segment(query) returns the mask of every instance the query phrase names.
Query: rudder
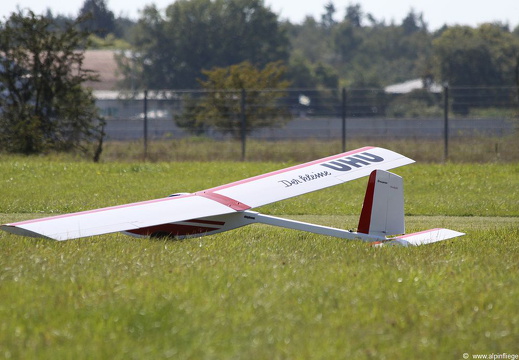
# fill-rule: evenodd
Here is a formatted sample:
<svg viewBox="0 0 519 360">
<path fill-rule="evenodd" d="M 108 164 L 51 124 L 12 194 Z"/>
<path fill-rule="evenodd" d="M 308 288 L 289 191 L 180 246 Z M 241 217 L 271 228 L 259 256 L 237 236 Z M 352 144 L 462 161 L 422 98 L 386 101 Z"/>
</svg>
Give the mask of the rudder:
<svg viewBox="0 0 519 360">
<path fill-rule="evenodd" d="M 401 234 L 405 233 L 404 207 L 403 190 L 403 181 L 402 177 L 384 170 L 374 170 L 370 175 L 359 222 L 358 228 L 358 232 L 373 235 L 384 236 Z"/>
</svg>

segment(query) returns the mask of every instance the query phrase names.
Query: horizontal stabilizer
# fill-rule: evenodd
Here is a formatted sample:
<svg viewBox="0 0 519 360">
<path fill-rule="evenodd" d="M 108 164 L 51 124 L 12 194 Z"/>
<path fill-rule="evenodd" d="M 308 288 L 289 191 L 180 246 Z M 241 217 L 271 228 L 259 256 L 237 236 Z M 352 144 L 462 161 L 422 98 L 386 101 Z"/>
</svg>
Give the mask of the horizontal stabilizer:
<svg viewBox="0 0 519 360">
<path fill-rule="evenodd" d="M 453 230 L 440 228 L 436 228 L 415 233 L 408 234 L 397 237 L 385 242 L 381 243 L 381 245 L 390 245 L 413 246 L 417 246 L 421 245 L 428 244 L 453 238 L 465 235 L 464 233 L 458 232 Z"/>
</svg>

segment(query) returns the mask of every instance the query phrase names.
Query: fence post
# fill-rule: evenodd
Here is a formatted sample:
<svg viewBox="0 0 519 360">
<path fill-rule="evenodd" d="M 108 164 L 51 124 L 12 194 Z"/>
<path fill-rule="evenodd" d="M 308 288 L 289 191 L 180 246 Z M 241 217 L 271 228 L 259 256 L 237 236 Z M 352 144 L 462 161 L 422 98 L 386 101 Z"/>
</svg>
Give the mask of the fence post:
<svg viewBox="0 0 519 360">
<path fill-rule="evenodd" d="M 346 99 L 346 88 L 343 87 L 342 90 L 342 141 L 342 152 L 346 152 L 346 111 L 347 109 L 346 104 L 347 106 Z"/>
<path fill-rule="evenodd" d="M 143 138 L 144 136 L 144 160 L 148 159 L 147 158 L 148 148 L 148 90 L 144 90 L 144 119 Z"/>
<path fill-rule="evenodd" d="M 246 145 L 246 121 L 247 123 L 246 114 L 246 94 L 245 89 L 241 89 L 241 104 L 240 102 L 241 119 L 241 161 L 245 161 Z"/>
<path fill-rule="evenodd" d="M 449 86 L 446 82 L 443 87 L 444 97 L 444 160 L 445 163 L 448 160 L 449 152 Z"/>
</svg>

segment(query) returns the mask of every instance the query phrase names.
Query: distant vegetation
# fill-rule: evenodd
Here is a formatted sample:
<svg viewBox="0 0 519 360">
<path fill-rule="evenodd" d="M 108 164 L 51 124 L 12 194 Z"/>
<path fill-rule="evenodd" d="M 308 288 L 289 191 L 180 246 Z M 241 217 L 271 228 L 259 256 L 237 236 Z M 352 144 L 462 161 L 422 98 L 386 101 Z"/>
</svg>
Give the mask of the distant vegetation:
<svg viewBox="0 0 519 360">
<path fill-rule="evenodd" d="M 80 30 L 81 25 L 85 18 L 81 17 L 73 21 L 63 23 L 60 31 L 55 31 L 55 23 L 51 20 L 29 11 L 12 14 L 0 27 L 0 151 L 17 152 L 28 154 L 39 153 L 52 150 L 67 151 L 79 149 L 85 152 L 91 151 L 90 142 L 98 140 L 98 147 L 95 151 L 94 159 L 98 161 L 101 149 L 104 122 L 99 115 L 92 92 L 80 85 L 87 81 L 94 81 L 98 78 L 92 71 L 82 68 L 84 56 L 80 49 L 85 47 L 88 41 L 88 33 Z"/>
<path fill-rule="evenodd" d="M 122 61 L 121 71 L 126 77 L 123 87 L 132 83 L 144 88 L 159 88 L 182 89 L 200 87 L 197 78 L 203 78 L 202 71 L 217 67 L 225 67 L 248 61 L 260 68 L 273 61 L 284 61 L 288 67 L 287 78 L 295 88 L 379 87 L 415 78 L 422 78 L 426 81 L 447 82 L 452 86 L 483 85 L 501 86 L 518 84 L 519 69 L 519 25 L 498 23 L 481 25 L 477 28 L 465 26 L 443 27 L 432 32 L 428 27 L 425 14 L 412 10 L 399 22 L 387 23 L 364 11 L 360 4 L 351 3 L 347 6 L 344 18 L 337 19 L 337 10 L 331 0 L 324 8 L 320 18 L 309 16 L 300 24 L 284 21 L 260 0 L 183 0 L 172 2 L 167 9 L 159 9 L 153 5 L 145 7 L 137 21 L 115 16 L 104 0 L 85 0 L 79 15 L 91 14 L 91 20 L 83 26 L 101 38 L 122 39 L 135 50 L 129 61 Z M 59 23 L 65 21 L 62 15 L 54 16 L 49 10 L 47 15 Z"/>
<path fill-rule="evenodd" d="M 67 104 L 76 103 L 71 94 L 86 95 L 84 104 L 92 104 L 92 96 L 81 91 L 81 84 L 96 75 L 82 68 L 83 50 L 88 49 L 121 49 L 117 56 L 118 70 L 123 79 L 119 85 L 122 89 L 207 89 L 214 85 L 211 76 L 217 70 L 229 75 L 229 79 L 222 79 L 225 89 L 297 89 L 379 88 L 397 82 L 420 78 L 426 87 L 435 84 L 447 84 L 452 87 L 479 86 L 490 88 L 506 86 L 519 92 L 519 26 L 512 30 L 508 24 L 497 23 L 480 25 L 476 28 L 465 26 L 444 27 L 430 32 L 424 15 L 411 10 L 400 23 L 380 21 L 356 4 L 348 5 L 343 19 L 337 19 L 337 10 L 331 1 L 326 5 L 320 18 L 308 17 L 300 24 L 283 21 L 261 0 L 175 0 L 164 10 L 153 5 L 145 7 L 137 21 L 115 16 L 104 0 L 85 0 L 75 19 L 53 14 L 49 11 L 36 19 L 45 22 L 46 35 L 54 56 L 74 50 L 75 64 L 81 77 L 74 79 L 74 91 L 60 91 L 70 78 L 70 67 L 44 73 L 52 64 L 48 49 L 27 58 L 35 61 L 16 60 L 14 56 L 30 49 L 28 45 L 41 36 L 23 27 L 10 28 L 8 20 L 0 24 L 0 37 L 4 42 L 0 83 L 3 99 L 20 90 L 16 85 L 48 80 L 43 86 L 27 89 L 15 100 L 23 106 L 12 107 L 13 99 L 2 102 L 12 108 L 27 110 L 23 122 L 20 116 L 8 116 L 9 107 L 4 106 L 0 118 L 4 125 L 3 150 L 32 153 L 58 149 L 70 150 L 85 139 L 99 140 L 94 157 L 98 159 L 102 149 L 102 127 L 93 128 L 91 122 L 98 114 L 87 106 L 84 113 L 71 111 Z M 415 113 L 439 115 L 438 97 L 434 98 L 425 90 L 396 100 L 387 110 L 389 116 L 411 116 Z M 218 114 L 229 114 L 229 104 L 223 102 L 223 93 L 216 93 L 204 112 L 197 108 L 183 115 L 186 126 L 197 135 L 199 117 L 206 118 L 218 108 Z M 466 114 L 475 110 L 486 111 L 490 104 L 467 105 L 466 95 L 452 92 L 450 106 L 457 114 Z M 267 116 L 256 112 L 256 123 L 249 123 L 250 129 L 270 124 L 281 113 L 271 110 Z M 73 45 L 51 40 L 63 38 L 74 31 L 84 36 L 81 44 Z M 259 74 L 276 68 L 276 82 L 271 82 L 248 76 L 255 73 Z M 280 94 L 272 94 L 272 99 L 256 99 L 249 90 L 245 105 L 268 101 L 274 103 Z M 25 22 L 31 20 L 28 12 L 21 11 L 11 16 Z M 504 109 L 512 112 L 517 100 L 515 93 Z M 15 73 L 11 65 L 25 62 L 24 68 Z M 493 90 L 488 99 L 500 96 L 500 90 Z M 231 134 L 236 138 L 243 135 L 236 127 Z M 40 113 L 33 112 L 45 103 L 49 105 Z M 63 114 L 68 118 L 65 126 L 59 125 Z M 46 92 L 34 97 L 43 88 Z M 236 101 L 232 105 L 235 109 L 240 104 Z M 16 36 L 23 40 L 12 42 Z M 68 121 L 75 118 L 80 122 Z M 12 135 L 13 140 L 5 140 Z"/>
</svg>

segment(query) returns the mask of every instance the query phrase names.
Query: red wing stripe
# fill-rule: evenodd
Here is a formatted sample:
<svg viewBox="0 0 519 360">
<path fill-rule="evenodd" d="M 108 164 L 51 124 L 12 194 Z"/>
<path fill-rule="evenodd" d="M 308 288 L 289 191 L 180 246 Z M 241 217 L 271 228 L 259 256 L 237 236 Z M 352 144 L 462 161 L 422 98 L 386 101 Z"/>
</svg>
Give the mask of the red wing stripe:
<svg viewBox="0 0 519 360">
<path fill-rule="evenodd" d="M 408 234 L 396 237 L 399 239 L 404 239 L 408 237 L 411 237 L 416 235 L 423 234 L 431 232 L 433 232 L 438 231 L 443 229 L 440 228 L 434 228 L 436 229 L 431 229 L 422 231 L 415 233 Z"/>
<path fill-rule="evenodd" d="M 252 207 L 238 201 L 223 195 L 215 193 L 212 191 L 207 190 L 205 191 L 198 192 L 194 194 L 200 196 L 216 201 L 221 204 L 229 207 L 237 211 L 241 211 L 250 209 Z"/>
</svg>

